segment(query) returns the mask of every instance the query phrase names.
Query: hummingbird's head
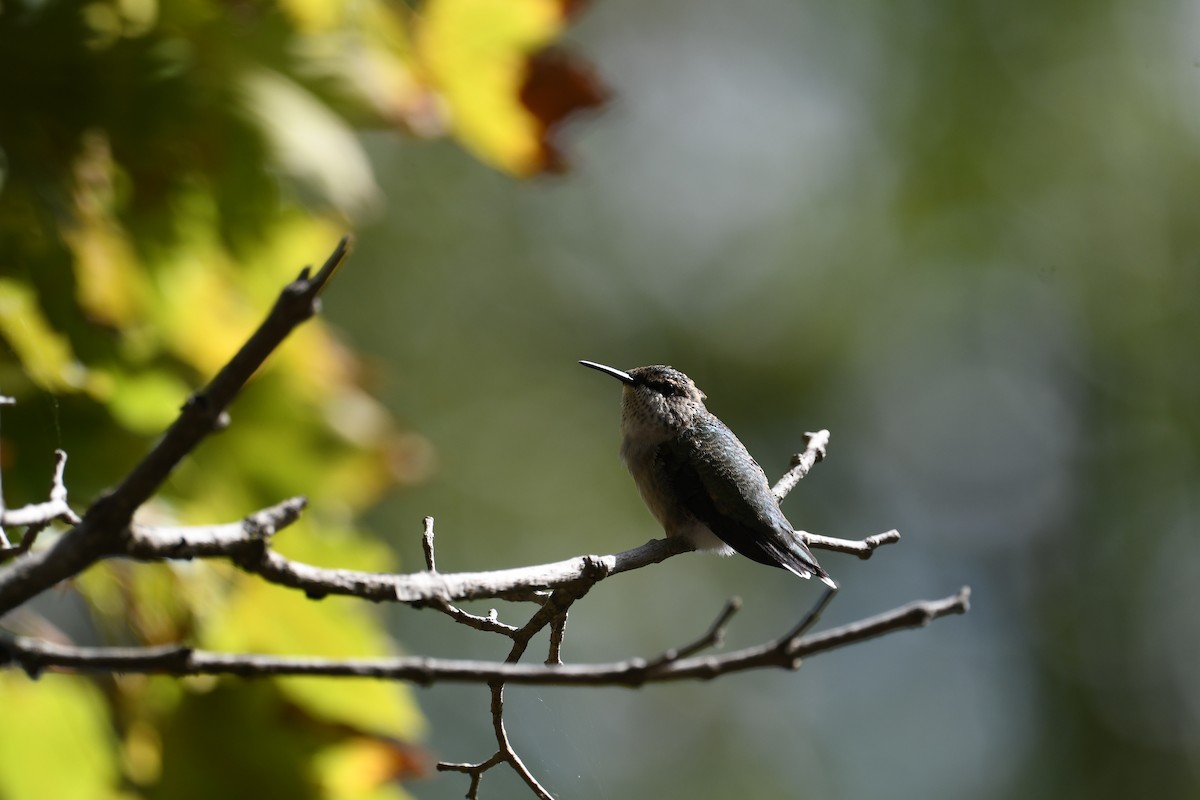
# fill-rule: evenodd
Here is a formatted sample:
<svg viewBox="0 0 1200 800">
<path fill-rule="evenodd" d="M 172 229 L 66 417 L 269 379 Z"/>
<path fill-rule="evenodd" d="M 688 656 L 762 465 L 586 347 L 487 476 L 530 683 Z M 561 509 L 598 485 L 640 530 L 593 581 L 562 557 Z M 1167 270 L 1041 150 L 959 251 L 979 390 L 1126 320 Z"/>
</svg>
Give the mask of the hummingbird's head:
<svg viewBox="0 0 1200 800">
<path fill-rule="evenodd" d="M 687 375 L 670 366 L 656 365 L 635 368 L 627 372 L 590 361 L 580 361 L 583 365 L 605 373 L 621 381 L 624 386 L 622 403 L 623 421 L 628 425 L 676 429 L 687 425 L 697 413 L 705 413 L 704 394 Z"/>
</svg>

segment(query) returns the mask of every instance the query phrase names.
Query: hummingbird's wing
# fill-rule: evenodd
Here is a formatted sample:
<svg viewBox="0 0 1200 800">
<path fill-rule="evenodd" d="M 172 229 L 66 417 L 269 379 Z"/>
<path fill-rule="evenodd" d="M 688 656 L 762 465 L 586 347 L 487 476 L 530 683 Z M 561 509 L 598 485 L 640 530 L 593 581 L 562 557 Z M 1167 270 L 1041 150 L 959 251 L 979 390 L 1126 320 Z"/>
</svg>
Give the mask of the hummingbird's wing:
<svg viewBox="0 0 1200 800">
<path fill-rule="evenodd" d="M 670 480 L 691 512 L 724 542 L 741 554 L 758 562 L 783 568 L 805 578 L 814 575 L 831 586 L 836 586 L 783 514 L 771 490 L 765 473 L 730 429 L 714 416 L 710 416 L 659 447 L 657 455 Z"/>
</svg>

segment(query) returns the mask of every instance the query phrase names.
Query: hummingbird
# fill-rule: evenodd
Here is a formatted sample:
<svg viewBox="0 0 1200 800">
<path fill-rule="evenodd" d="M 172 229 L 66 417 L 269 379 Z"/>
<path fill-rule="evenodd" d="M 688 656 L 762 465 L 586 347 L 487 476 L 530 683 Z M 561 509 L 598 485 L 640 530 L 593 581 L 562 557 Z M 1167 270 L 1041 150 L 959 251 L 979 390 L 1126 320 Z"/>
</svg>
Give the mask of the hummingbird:
<svg viewBox="0 0 1200 800">
<path fill-rule="evenodd" d="M 662 526 L 668 537 L 683 537 L 698 550 L 714 550 L 725 556 L 735 551 L 755 561 L 787 570 L 803 578 L 817 577 L 832 589 L 838 588 L 782 512 L 765 473 L 733 432 L 704 406 L 705 395 L 688 376 L 673 367 L 662 365 L 645 366 L 625 371 L 591 361 L 578 362 L 615 378 L 623 383 L 620 454 L 649 510 Z"/>
</svg>

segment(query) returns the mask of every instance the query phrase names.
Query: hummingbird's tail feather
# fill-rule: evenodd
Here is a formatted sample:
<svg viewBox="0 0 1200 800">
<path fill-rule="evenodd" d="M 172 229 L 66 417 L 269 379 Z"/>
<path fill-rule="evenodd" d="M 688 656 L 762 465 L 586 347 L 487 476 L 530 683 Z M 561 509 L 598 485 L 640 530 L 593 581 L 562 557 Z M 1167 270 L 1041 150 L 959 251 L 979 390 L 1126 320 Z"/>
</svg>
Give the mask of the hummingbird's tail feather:
<svg viewBox="0 0 1200 800">
<path fill-rule="evenodd" d="M 836 582 L 829 576 L 825 570 L 818 565 L 813 564 L 802 567 L 796 567 L 789 563 L 781 563 L 780 566 L 798 576 L 805 579 L 809 579 L 815 575 L 818 579 L 831 588 L 835 590 L 839 588 Z"/>
<path fill-rule="evenodd" d="M 792 534 L 785 543 L 772 539 L 764 542 L 764 549 L 771 557 L 775 564 L 805 579 L 815 576 L 832 589 L 838 589 L 837 584 L 819 564 L 807 546 L 799 539 L 797 534 Z"/>
</svg>

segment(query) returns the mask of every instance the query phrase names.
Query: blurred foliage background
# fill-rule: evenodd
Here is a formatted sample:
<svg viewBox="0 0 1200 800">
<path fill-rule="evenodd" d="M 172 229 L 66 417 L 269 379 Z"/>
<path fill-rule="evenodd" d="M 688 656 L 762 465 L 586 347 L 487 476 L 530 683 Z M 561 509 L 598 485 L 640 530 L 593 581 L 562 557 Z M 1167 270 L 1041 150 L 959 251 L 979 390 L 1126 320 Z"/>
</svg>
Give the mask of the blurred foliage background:
<svg viewBox="0 0 1200 800">
<path fill-rule="evenodd" d="M 495 568 L 628 548 L 658 534 L 616 458 L 618 388 L 573 363 L 583 357 L 625 367 L 668 362 L 689 373 L 772 475 L 782 472 L 806 429 L 832 429 L 831 454 L 784 504 L 797 527 L 852 538 L 898 527 L 906 538 L 867 562 L 826 554 L 821 561 L 843 585 L 828 625 L 972 585 L 972 614 L 815 659 L 800 671 L 638 691 L 510 689 L 509 729 L 528 766 L 561 797 L 1188 797 L 1200 794 L 1200 536 L 1200 375 L 1193 352 L 1200 337 L 1200 6 L 1189 1 L 1032 3 L 596 2 L 565 33 L 616 92 L 605 111 L 568 129 L 570 175 L 513 180 L 566 167 L 552 134 L 568 111 L 604 96 L 584 66 L 540 49 L 564 33 L 559 4 L 434 0 L 414 8 L 381 3 L 5 2 L 0 19 L 0 389 L 19 400 L 3 414 L 4 494 L 10 506 L 43 497 L 54 446 L 69 451 L 68 482 L 78 508 L 131 464 L 185 396 L 220 364 L 299 265 L 321 260 L 343 229 L 356 228 L 360 247 L 326 296 L 326 316 L 282 350 L 233 409 L 234 426 L 196 452 L 148 514 L 169 520 L 225 521 L 294 493 L 313 498 L 304 526 L 279 540 L 293 554 L 328 565 L 417 568 L 421 516 L 436 516 L 442 570 Z M 0 797 L 212 796 L 269 785 L 297 796 L 454 798 L 466 791 L 460 775 L 403 783 L 435 757 L 464 761 L 491 753 L 485 688 L 100 680 L 1 675 Z M 499 659 L 506 646 L 424 613 L 286 598 L 210 564 L 158 569 L 117 563 L 3 621 L 5 626 L 85 641 L 195 641 L 213 646 L 325 653 L 413 652 Z M 730 594 L 745 598 L 730 648 L 785 631 L 814 600 L 817 588 L 743 560 L 688 556 L 602 584 L 571 615 L 565 658 L 580 661 L 653 654 L 702 632 Z M 515 778 L 489 774 L 485 797 L 523 796 Z"/>
</svg>

